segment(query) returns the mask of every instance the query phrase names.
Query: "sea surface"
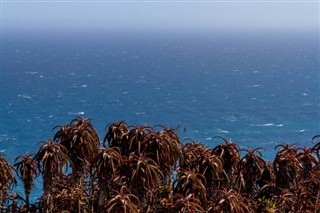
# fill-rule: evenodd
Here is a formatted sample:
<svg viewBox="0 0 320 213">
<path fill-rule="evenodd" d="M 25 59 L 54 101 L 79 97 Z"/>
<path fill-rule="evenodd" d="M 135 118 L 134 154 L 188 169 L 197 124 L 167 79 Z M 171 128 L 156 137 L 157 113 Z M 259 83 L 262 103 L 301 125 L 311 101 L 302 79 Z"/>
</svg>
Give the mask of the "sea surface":
<svg viewBox="0 0 320 213">
<path fill-rule="evenodd" d="M 251 148 L 263 147 L 263 157 L 268 160 L 273 160 L 275 154 L 274 147 L 280 143 L 296 143 L 300 146 L 313 146 L 311 138 L 320 132 L 320 97 L 319 40 L 318 36 L 301 33 L 292 35 L 284 34 L 253 34 L 239 33 L 181 34 L 139 35 L 106 33 L 97 35 L 84 34 L 72 35 L 57 34 L 40 35 L 30 34 L 4 33 L 2 40 L 1 85 L 1 116 L 0 149 L 12 163 L 16 156 L 27 153 L 36 153 L 41 142 L 53 137 L 53 127 L 67 123 L 78 116 L 92 118 L 92 122 L 103 140 L 106 125 L 111 122 L 125 120 L 128 124 L 167 125 L 173 128 L 183 124 L 186 128 L 186 132 L 181 128 L 179 133 L 182 140 L 190 138 L 212 147 L 222 142 L 213 137 L 222 136 L 236 142 L 243 148 Z M 33 198 L 41 195 L 41 180 L 37 180 Z M 21 184 L 16 190 L 22 192 Z"/>
</svg>

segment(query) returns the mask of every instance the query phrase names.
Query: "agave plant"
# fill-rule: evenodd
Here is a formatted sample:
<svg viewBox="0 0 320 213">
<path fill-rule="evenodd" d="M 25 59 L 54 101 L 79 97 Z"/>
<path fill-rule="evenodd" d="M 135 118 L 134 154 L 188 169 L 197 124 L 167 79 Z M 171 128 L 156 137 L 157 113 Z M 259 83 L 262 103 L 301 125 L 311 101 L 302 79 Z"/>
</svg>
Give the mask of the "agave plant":
<svg viewBox="0 0 320 213">
<path fill-rule="evenodd" d="M 83 185 L 83 181 L 89 176 L 90 166 L 94 164 L 94 160 L 95 160 L 99 153 L 99 139 L 98 134 L 88 118 L 82 118 L 78 117 L 70 122 L 70 124 L 66 126 L 60 126 L 60 129 L 55 133 L 54 140 L 58 142 L 66 148 L 68 156 L 71 160 L 74 165 L 73 172 L 72 170 L 73 175 L 74 185 Z"/>
<path fill-rule="evenodd" d="M 277 209 L 279 209 L 284 212 L 297 212 L 297 208 L 296 210 L 294 203 L 295 205 L 295 197 L 294 193 L 290 191 L 287 189 L 280 189 L 281 193 L 280 194 L 276 196 L 276 203 Z"/>
<path fill-rule="evenodd" d="M 177 161 L 181 158 L 181 151 L 180 153 L 181 143 L 176 131 L 163 126 L 163 130 L 157 132 L 153 131 L 150 131 L 145 140 L 145 154 L 151 158 L 157 163 L 159 168 L 163 175 L 161 179 L 161 185 L 170 185 L 172 180 L 173 172 L 177 165 Z"/>
<path fill-rule="evenodd" d="M 180 194 L 184 196 L 189 196 L 187 195 L 192 194 L 201 201 L 202 205 L 206 205 L 207 201 L 207 193 L 205 185 L 206 185 L 206 181 L 204 176 L 202 174 L 193 172 L 194 171 L 186 170 L 179 168 L 177 177 L 173 183 L 174 187 L 174 192 Z"/>
<path fill-rule="evenodd" d="M 199 167 L 202 160 L 203 155 L 208 151 L 207 146 L 206 148 L 204 144 L 192 141 L 185 144 L 182 148 L 182 156 L 180 159 L 180 168 L 187 170 L 191 170 L 198 173 L 200 172 L 200 168 Z"/>
<path fill-rule="evenodd" d="M 302 165 L 298 158 L 297 157 L 298 151 L 294 145 L 294 144 L 290 145 L 286 144 L 281 144 L 277 146 L 276 147 L 276 148 L 280 147 L 282 148 L 278 151 L 273 163 L 274 165 L 275 174 L 276 178 L 276 186 L 285 189 L 289 189 L 292 191 L 299 182 L 298 178 L 300 177 L 300 173 L 302 169 Z"/>
<path fill-rule="evenodd" d="M 173 212 L 186 213 L 205 212 L 201 205 L 201 203 L 199 199 L 195 198 L 193 194 L 190 194 L 187 196 L 186 197 L 180 194 L 174 194 L 174 202 L 171 209 L 175 211 Z"/>
<path fill-rule="evenodd" d="M 222 139 L 225 143 L 226 144 L 221 144 L 217 146 L 212 149 L 212 154 L 215 155 L 219 156 L 223 161 L 223 167 L 226 174 L 226 178 L 225 185 L 229 188 L 234 188 L 236 182 L 237 170 L 238 164 L 240 160 L 240 149 L 238 145 L 238 144 L 232 142 L 222 137 L 218 136 L 214 137 L 220 139 Z"/>
<path fill-rule="evenodd" d="M 111 147 L 119 147 L 121 151 L 121 149 L 126 149 L 127 143 L 127 134 L 129 131 L 127 123 L 123 121 L 119 122 L 116 122 L 108 124 L 106 128 L 108 130 L 105 137 L 103 141 L 105 146 L 106 146 L 106 142 L 108 142 L 108 146 Z"/>
<path fill-rule="evenodd" d="M 80 187 L 76 187 L 72 186 L 69 184 L 65 183 L 60 189 L 51 194 L 51 196 L 50 203 L 46 205 L 49 206 L 48 211 L 51 212 L 87 212 L 91 211 L 92 213 L 93 208 L 89 205 L 89 201 L 90 197 L 88 193 Z"/>
<path fill-rule="evenodd" d="M 106 201 L 104 208 L 104 212 L 111 213 L 119 213 L 117 212 L 126 213 L 133 213 L 138 212 L 138 206 L 140 201 L 139 200 L 137 196 L 133 195 L 130 191 L 126 186 L 122 186 L 120 190 L 118 191 L 113 191 L 114 195 L 112 199 Z"/>
<path fill-rule="evenodd" d="M 34 179 L 37 175 L 38 176 L 37 170 L 37 166 L 36 162 L 30 157 L 34 155 L 32 154 L 26 154 L 28 155 L 23 155 L 19 156 L 15 159 L 15 163 L 14 165 L 16 168 L 18 172 L 17 173 L 18 177 L 20 178 L 23 183 L 25 191 L 26 201 L 26 207 L 28 212 L 29 210 L 29 197 L 31 192 L 34 187 Z"/>
<path fill-rule="evenodd" d="M 141 153 L 139 156 L 132 154 L 131 154 L 129 158 L 129 162 L 128 162 L 130 166 L 132 171 L 130 181 L 130 185 L 137 193 L 138 197 L 142 198 L 144 193 L 147 191 L 154 189 L 154 188 L 159 186 L 160 182 L 160 178 L 162 175 L 155 161 L 148 157 L 144 156 Z"/>
<path fill-rule="evenodd" d="M 122 158 L 120 150 L 116 147 L 111 147 L 113 148 L 101 148 L 97 160 L 97 166 L 96 164 L 97 169 L 96 172 L 98 176 L 98 178 L 100 178 L 103 180 L 107 180 L 113 176 L 115 176 L 118 171 L 118 167 L 122 162 Z"/>
<path fill-rule="evenodd" d="M 65 147 L 63 145 L 55 143 L 51 140 L 50 139 L 46 142 L 43 142 L 43 143 L 34 157 L 34 161 L 38 163 L 38 167 L 43 176 L 43 184 L 44 196 L 48 195 L 51 189 L 52 184 L 53 186 L 53 181 L 58 175 L 63 173 L 65 168 L 65 170 L 67 170 L 70 164 L 70 160 L 66 153 L 67 151 Z M 72 164 L 71 162 L 71 166 L 73 166 Z"/>
<path fill-rule="evenodd" d="M 255 194 L 253 193 L 256 192 L 258 184 L 257 184 L 262 175 L 263 170 L 266 166 L 266 162 L 263 160 L 261 152 L 258 150 L 262 148 L 250 149 L 242 149 L 247 153 L 240 161 L 238 165 L 240 178 L 239 177 L 240 183 L 240 190 L 242 193 L 246 193 L 249 195 Z"/>
<path fill-rule="evenodd" d="M 265 164 L 259 180 L 257 182 L 260 188 L 267 184 L 274 183 L 275 181 L 275 177 L 274 173 L 273 164 L 272 162 L 269 162 L 265 163 Z"/>
<path fill-rule="evenodd" d="M 301 173 L 301 181 L 305 181 L 309 179 L 311 174 L 312 174 L 314 169 L 319 166 L 319 161 L 313 154 L 311 149 L 307 147 L 303 147 L 305 148 L 300 148 L 298 149 L 299 153 L 296 156 L 297 158 L 301 163 L 302 168 Z"/>
<path fill-rule="evenodd" d="M 35 155 L 24 155 L 17 157 L 13 167 L 0 153 L 0 211 L 9 212 L 158 212 L 226 212 L 230 213 L 253 212 L 320 212 L 320 141 L 311 149 L 306 147 L 297 149 L 295 145 L 281 144 L 275 147 L 279 149 L 273 162 L 266 163 L 263 159 L 259 148 L 255 149 L 244 149 L 245 156 L 240 159 L 240 149 L 238 145 L 222 137 L 214 137 L 220 139 L 224 142 L 213 148 L 209 148 L 203 144 L 190 140 L 183 146 L 176 129 L 170 129 L 165 126 L 128 126 L 125 121 L 111 123 L 107 127 L 107 132 L 104 139 L 103 148 L 99 148 L 99 140 L 98 135 L 89 119 L 76 118 L 68 124 L 55 127 L 56 131 L 54 138 L 43 143 Z M 29 195 L 33 187 L 33 180 L 40 172 L 43 176 L 43 195 L 38 203 L 29 203 Z M 16 171 L 25 188 L 26 199 L 7 189 L 16 184 L 12 171 Z M 320 138 L 318 134 L 313 140 Z"/>
<path fill-rule="evenodd" d="M 119 166 L 122 164 L 123 160 L 120 151 L 120 149 L 116 147 L 111 147 L 113 148 L 102 148 L 99 154 L 97 159 L 96 172 L 98 178 L 99 192 L 99 207 L 101 208 L 106 199 L 110 198 L 112 189 L 113 182 L 117 175 L 119 175 Z"/>
<path fill-rule="evenodd" d="M 2 205 L 3 203 L 7 198 L 7 190 L 8 190 L 11 185 L 12 187 L 16 185 L 16 180 L 13 173 L 14 167 L 4 158 L 2 157 L 4 156 L 1 152 L 0 155 L 0 210 L 2 209 Z"/>
<path fill-rule="evenodd" d="M 207 183 L 206 186 L 208 192 L 208 196 L 209 198 L 213 198 L 212 193 L 214 189 L 219 189 L 223 188 L 222 185 L 223 181 L 227 178 L 223 170 L 223 164 L 221 160 L 218 156 L 213 155 L 209 155 L 209 156 L 204 158 L 204 160 L 201 165 L 200 169 L 200 173 L 204 175 L 205 178 Z"/>
<path fill-rule="evenodd" d="M 296 211 L 301 212 L 316 212 L 316 198 L 317 194 L 315 193 L 309 188 L 302 185 L 299 185 L 296 189 L 294 193 L 295 193 L 295 203 L 294 203 Z"/>
<path fill-rule="evenodd" d="M 130 131 L 127 134 L 128 141 L 128 145 L 126 150 L 124 150 L 124 154 L 129 154 L 133 153 L 137 155 L 140 155 L 141 153 L 145 153 L 145 142 L 148 134 L 155 131 L 154 130 L 154 129 L 148 126 L 131 126 L 129 127 Z"/>
<path fill-rule="evenodd" d="M 256 212 L 248 206 L 243 198 L 241 194 L 238 193 L 233 190 L 225 191 L 227 190 L 217 190 L 216 192 L 217 198 L 213 204 L 208 208 L 208 212 L 211 213 L 218 212 L 239 213 L 243 213 Z"/>
<path fill-rule="evenodd" d="M 193 171 L 201 174 L 205 177 L 206 181 L 206 186 L 208 193 L 208 197 L 211 197 L 211 194 L 213 187 L 218 188 L 220 187 L 222 182 L 225 177 L 223 169 L 223 165 L 222 161 L 219 156 L 212 154 L 212 149 L 207 148 L 203 144 L 199 143 L 191 142 L 182 147 L 182 157 L 181 159 L 180 168 Z"/>
</svg>

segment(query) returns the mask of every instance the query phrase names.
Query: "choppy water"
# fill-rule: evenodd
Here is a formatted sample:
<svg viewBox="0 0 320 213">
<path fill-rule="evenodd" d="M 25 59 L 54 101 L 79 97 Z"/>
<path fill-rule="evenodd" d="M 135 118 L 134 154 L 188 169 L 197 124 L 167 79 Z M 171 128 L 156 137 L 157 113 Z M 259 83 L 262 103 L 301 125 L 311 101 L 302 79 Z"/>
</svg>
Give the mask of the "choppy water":
<svg viewBox="0 0 320 213">
<path fill-rule="evenodd" d="M 262 36 L 234 35 L 198 35 L 188 36 L 176 34 L 157 36 L 104 35 L 83 37 L 57 36 L 3 35 L 2 81 L 1 82 L 1 133 L 0 150 L 6 154 L 11 163 L 17 155 L 36 152 L 40 141 L 53 137 L 52 128 L 57 125 L 70 122 L 73 118 L 80 116 L 93 118 L 93 123 L 102 138 L 106 124 L 118 120 L 125 120 L 130 124 L 169 124 L 172 128 L 182 124 L 187 128 L 186 133 L 180 132 L 181 138 L 189 137 L 211 146 L 221 143 L 212 137 L 219 135 L 237 142 L 243 147 L 264 147 L 263 156 L 271 161 L 274 155 L 274 147 L 278 142 L 298 143 L 302 146 L 312 146 L 310 139 L 320 131 L 320 93 L 319 42 L 317 37 L 308 36 L 266 35 Z M 38 180 L 34 195 L 38 195 L 42 188 Z"/>
</svg>

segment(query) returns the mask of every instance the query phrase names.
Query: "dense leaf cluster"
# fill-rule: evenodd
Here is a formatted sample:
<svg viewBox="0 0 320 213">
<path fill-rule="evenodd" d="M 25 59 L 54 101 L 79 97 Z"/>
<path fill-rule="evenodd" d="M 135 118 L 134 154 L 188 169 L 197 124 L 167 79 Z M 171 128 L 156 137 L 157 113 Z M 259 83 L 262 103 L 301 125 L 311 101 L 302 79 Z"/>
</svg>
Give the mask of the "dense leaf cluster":
<svg viewBox="0 0 320 213">
<path fill-rule="evenodd" d="M 19 156 L 13 166 L 0 154 L 0 208 L 2 212 L 173 212 L 307 212 L 320 212 L 320 141 L 311 148 L 298 148 L 294 145 L 282 144 L 276 146 L 277 153 L 273 162 L 265 162 L 259 149 L 240 149 L 236 143 L 229 141 L 222 137 L 214 137 L 222 143 L 212 148 L 190 140 L 182 144 L 176 130 L 163 126 L 130 126 L 125 122 L 115 122 L 107 125 L 105 139 L 100 142 L 97 132 L 88 119 L 78 118 L 73 120 L 68 124 L 55 127 L 56 132 L 53 139 L 43 143 L 37 153 Z M 29 203 L 29 196 L 34 186 L 34 179 L 40 175 L 43 179 L 43 195 L 34 203 Z M 25 198 L 12 191 L 16 183 L 14 171 L 21 180 L 25 189 Z M 317 140 L 320 134 L 312 139 Z"/>
</svg>

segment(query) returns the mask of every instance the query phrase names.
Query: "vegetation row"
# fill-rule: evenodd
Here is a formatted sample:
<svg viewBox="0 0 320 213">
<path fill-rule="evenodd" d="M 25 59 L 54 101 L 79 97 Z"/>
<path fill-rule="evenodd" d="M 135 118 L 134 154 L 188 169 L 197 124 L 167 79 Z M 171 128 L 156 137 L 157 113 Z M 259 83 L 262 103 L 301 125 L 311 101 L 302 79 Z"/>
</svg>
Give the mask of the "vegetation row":
<svg viewBox="0 0 320 213">
<path fill-rule="evenodd" d="M 22 155 L 16 158 L 15 164 L 11 165 L 0 153 L 0 212 L 169 212 L 245 212 L 320 212 L 320 142 L 315 141 L 320 139 L 320 135 L 315 136 L 312 140 L 318 143 L 311 147 L 299 147 L 295 145 L 281 144 L 275 147 L 277 153 L 273 162 L 267 162 L 262 158 L 261 149 L 240 149 L 237 143 L 232 142 L 222 137 L 216 137 L 218 145 L 210 148 L 201 143 L 188 140 L 182 143 L 178 135 L 178 129 L 171 129 L 165 126 L 129 126 L 125 121 L 110 123 L 106 128 L 106 135 L 101 143 L 95 129 L 88 118 L 76 118 L 68 124 L 55 127 L 53 139 L 43 142 L 37 153 Z M 43 179 L 43 193 L 40 199 L 33 202 L 28 201 L 30 194 L 34 187 L 34 179 L 41 175 Z M 24 186 L 25 195 L 21 195 L 13 192 L 17 182 L 15 177 L 19 178 Z"/>
</svg>

